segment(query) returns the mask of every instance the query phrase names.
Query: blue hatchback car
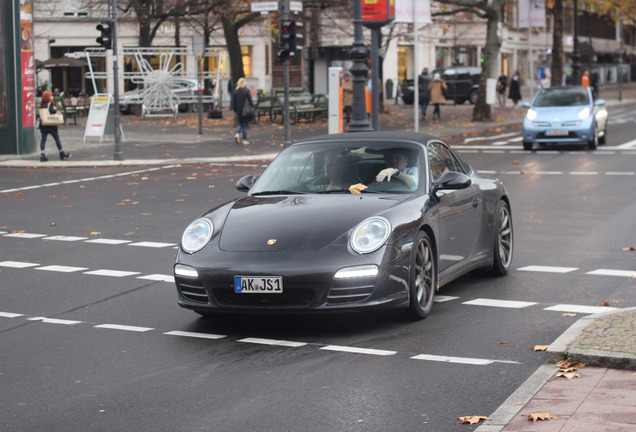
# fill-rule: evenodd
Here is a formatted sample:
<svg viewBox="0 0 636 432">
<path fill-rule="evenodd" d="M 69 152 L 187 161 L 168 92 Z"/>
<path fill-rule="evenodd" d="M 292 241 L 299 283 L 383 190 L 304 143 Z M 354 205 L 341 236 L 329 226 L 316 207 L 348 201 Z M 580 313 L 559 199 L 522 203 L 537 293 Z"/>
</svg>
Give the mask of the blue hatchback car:
<svg viewBox="0 0 636 432">
<path fill-rule="evenodd" d="M 534 143 L 542 144 L 547 143 L 584 144 L 590 149 L 596 149 L 599 144 L 605 144 L 607 128 L 607 119 L 608 115 L 603 98 L 594 101 L 590 87 L 576 86 L 556 87 L 543 89 L 538 92 L 531 103 L 524 102 L 523 106 L 529 109 L 523 121 L 523 144 L 524 150 L 532 150 Z"/>
</svg>

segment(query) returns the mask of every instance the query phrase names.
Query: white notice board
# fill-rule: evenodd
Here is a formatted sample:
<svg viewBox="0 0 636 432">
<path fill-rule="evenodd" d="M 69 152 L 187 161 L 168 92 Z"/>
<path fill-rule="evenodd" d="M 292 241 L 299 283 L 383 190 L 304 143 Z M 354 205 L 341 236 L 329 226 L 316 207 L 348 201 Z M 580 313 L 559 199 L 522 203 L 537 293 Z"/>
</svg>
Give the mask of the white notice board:
<svg viewBox="0 0 636 432">
<path fill-rule="evenodd" d="M 84 142 L 87 137 L 99 137 L 101 142 L 103 138 L 107 123 L 109 110 L 112 99 L 112 94 L 96 94 L 92 97 L 89 112 L 84 137 Z"/>
</svg>

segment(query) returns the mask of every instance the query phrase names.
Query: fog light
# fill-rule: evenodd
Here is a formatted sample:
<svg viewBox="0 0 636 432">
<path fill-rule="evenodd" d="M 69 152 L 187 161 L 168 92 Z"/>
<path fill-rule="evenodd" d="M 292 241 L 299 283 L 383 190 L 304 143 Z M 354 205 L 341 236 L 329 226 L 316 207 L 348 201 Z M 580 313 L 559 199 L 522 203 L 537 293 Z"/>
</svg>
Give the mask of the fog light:
<svg viewBox="0 0 636 432">
<path fill-rule="evenodd" d="M 377 276 L 378 272 L 378 267 L 374 265 L 368 265 L 366 266 L 352 267 L 340 269 L 334 276 L 335 279 L 360 278 L 373 277 Z"/>
<path fill-rule="evenodd" d="M 175 275 L 185 277 L 192 278 L 196 278 L 198 277 L 198 273 L 196 269 L 192 267 L 180 264 L 178 264 L 174 267 L 174 271 Z"/>
</svg>

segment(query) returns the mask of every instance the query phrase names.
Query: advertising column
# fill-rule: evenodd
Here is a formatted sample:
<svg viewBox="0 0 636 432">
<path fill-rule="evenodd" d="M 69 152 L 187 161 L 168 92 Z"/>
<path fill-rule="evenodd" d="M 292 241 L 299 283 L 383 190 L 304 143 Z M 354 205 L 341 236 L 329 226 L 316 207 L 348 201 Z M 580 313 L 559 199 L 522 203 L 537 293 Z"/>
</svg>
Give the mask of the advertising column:
<svg viewBox="0 0 636 432">
<path fill-rule="evenodd" d="M 33 15 L 32 0 L 11 0 L 0 3 L 0 154 L 19 154 L 32 153 L 35 149 L 35 75 L 33 45 Z"/>
</svg>

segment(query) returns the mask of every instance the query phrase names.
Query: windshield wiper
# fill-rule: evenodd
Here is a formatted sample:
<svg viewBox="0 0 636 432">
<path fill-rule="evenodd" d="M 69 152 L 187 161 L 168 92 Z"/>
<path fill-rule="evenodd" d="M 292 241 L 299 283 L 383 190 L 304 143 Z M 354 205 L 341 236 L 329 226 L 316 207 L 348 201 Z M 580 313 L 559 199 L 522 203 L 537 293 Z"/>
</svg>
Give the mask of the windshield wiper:
<svg viewBox="0 0 636 432">
<path fill-rule="evenodd" d="M 253 193 L 252 196 L 273 195 L 290 195 L 305 194 L 305 192 L 296 191 L 284 190 L 278 190 L 274 191 L 264 191 Z"/>
</svg>

